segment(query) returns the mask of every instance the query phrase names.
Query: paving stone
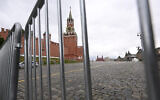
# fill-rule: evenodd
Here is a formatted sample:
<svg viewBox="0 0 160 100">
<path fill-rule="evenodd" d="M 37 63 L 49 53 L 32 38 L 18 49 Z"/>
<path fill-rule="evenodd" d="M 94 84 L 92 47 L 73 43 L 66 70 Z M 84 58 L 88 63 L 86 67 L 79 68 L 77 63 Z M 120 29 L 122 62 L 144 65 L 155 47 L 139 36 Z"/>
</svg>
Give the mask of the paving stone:
<svg viewBox="0 0 160 100">
<path fill-rule="evenodd" d="M 146 88 L 143 64 L 140 62 L 106 62 L 102 63 L 91 63 L 92 85 L 93 100 L 147 100 L 148 97 L 146 93 Z M 81 71 L 72 71 L 71 73 L 67 73 L 66 76 L 66 90 L 67 100 L 85 100 L 85 89 L 84 74 L 83 70 L 79 70 Z M 58 74 L 53 76 L 52 79 L 52 96 L 53 100 L 61 100 L 61 91 L 60 78 L 60 74 Z M 18 83 L 18 87 L 17 100 L 24 100 L 24 82 Z M 66 67 L 66 72 L 68 72 L 72 70 L 75 70 L 82 69 L 82 63 L 78 64 L 69 64 L 65 65 Z M 48 83 L 46 78 L 45 77 L 43 81 L 44 94 L 44 98 L 47 100 L 48 98 Z M 56 73 L 59 72 L 59 65 L 55 65 L 51 66 L 52 73 Z M 37 86 L 38 100 L 40 96 L 39 80 L 37 80 Z M 48 71 L 47 70 L 45 66 L 43 69 L 44 73 Z M 22 72 L 21 70 L 20 75 L 25 75 L 23 71 Z M 19 77 L 23 80 L 23 76 Z M 101 67 L 95 67 L 98 66 L 101 65 Z M 40 69 L 37 69 L 37 73 L 38 71 Z"/>
</svg>

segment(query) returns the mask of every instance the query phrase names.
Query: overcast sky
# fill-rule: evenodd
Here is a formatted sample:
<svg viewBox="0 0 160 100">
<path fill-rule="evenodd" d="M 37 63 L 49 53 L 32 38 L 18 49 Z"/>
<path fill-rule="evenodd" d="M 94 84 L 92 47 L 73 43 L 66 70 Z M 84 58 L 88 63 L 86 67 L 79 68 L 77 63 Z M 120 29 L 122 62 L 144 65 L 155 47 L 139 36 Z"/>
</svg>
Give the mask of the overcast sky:
<svg viewBox="0 0 160 100">
<path fill-rule="evenodd" d="M 93 58 L 97 56 L 102 56 L 115 58 L 120 55 L 120 56 L 124 56 L 125 52 L 129 50 L 132 53 L 136 53 L 138 45 L 139 47 L 140 45 L 140 41 L 138 36 L 137 38 L 137 33 L 139 33 L 139 25 L 137 9 L 136 4 L 136 0 L 86 0 L 87 20 L 88 25 L 89 47 L 90 54 L 91 58 Z M 36 2 L 36 0 L 0 0 L 0 27 L 4 27 L 10 29 L 13 25 L 16 21 L 17 22 L 21 23 L 23 28 L 24 28 L 32 9 L 34 6 Z M 62 0 L 62 7 L 63 25 L 63 29 L 65 33 L 66 21 L 66 20 L 69 14 L 70 6 L 72 7 L 72 15 L 75 21 L 75 29 L 78 35 L 78 44 L 82 46 L 81 37 L 81 26 L 80 17 L 79 0 Z M 152 15 L 154 29 L 155 35 L 156 47 L 160 47 L 160 36 L 159 32 L 160 28 L 160 7 L 159 9 L 160 0 L 150 0 Z M 50 26 L 49 28 L 52 35 L 52 41 L 54 41 L 58 42 L 57 11 L 57 0 L 49 0 L 49 20 Z M 42 32 L 44 32 L 44 25 L 45 21 L 44 16 L 44 7 L 43 7 L 41 12 L 42 18 L 41 17 L 42 25 Z"/>
</svg>

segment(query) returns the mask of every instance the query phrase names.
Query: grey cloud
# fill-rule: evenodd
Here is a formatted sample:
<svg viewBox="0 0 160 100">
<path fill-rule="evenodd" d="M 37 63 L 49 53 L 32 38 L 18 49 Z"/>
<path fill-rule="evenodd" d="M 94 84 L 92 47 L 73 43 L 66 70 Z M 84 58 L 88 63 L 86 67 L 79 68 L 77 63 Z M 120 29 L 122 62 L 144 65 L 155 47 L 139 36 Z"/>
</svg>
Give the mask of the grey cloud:
<svg viewBox="0 0 160 100">
<path fill-rule="evenodd" d="M 136 0 L 86 0 L 87 19 L 88 27 L 89 45 L 90 49 L 90 55 L 91 57 L 95 57 L 98 55 L 102 55 L 116 58 L 119 55 L 124 56 L 125 52 L 129 50 L 133 53 L 137 52 L 136 51 L 136 46 L 140 46 L 140 42 L 139 37 L 135 36 L 139 32 L 139 26 L 137 9 L 136 4 Z M 13 23 L 17 22 L 20 22 L 25 28 L 25 24 L 33 7 L 35 4 L 36 0 L 0 0 L 0 27 L 12 28 Z M 78 35 L 78 44 L 82 44 L 81 33 L 80 11 L 79 6 L 79 0 L 62 0 L 62 4 L 63 26 L 63 31 L 65 31 L 66 24 L 66 20 L 68 16 L 69 11 L 69 7 L 72 6 L 72 11 L 73 17 L 75 20 L 75 29 Z M 58 41 L 57 10 L 57 0 L 49 0 L 49 14 L 50 32 L 52 35 L 52 40 L 56 41 L 57 42 Z M 153 0 L 149 2 L 151 2 L 151 6 L 153 15 L 153 22 L 156 40 L 156 46 L 160 46 L 160 39 L 157 38 L 160 37 L 159 31 L 160 29 L 160 21 L 159 16 L 160 18 L 159 0 Z M 44 8 L 42 8 L 41 15 L 42 15 L 41 19 L 42 25 L 42 32 L 46 31 L 45 30 L 44 24 L 45 26 Z"/>
</svg>

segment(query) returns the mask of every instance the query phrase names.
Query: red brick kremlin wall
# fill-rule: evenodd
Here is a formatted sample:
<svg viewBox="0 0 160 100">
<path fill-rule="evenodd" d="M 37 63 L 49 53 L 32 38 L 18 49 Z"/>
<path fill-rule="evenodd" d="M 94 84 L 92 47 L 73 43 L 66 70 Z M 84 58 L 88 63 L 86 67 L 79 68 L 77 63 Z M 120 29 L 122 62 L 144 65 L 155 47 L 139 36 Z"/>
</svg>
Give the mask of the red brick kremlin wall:
<svg viewBox="0 0 160 100">
<path fill-rule="evenodd" d="M 83 47 L 81 46 L 77 46 L 77 35 L 75 31 L 74 24 L 74 20 L 72 16 L 71 10 L 70 8 L 69 17 L 67 19 L 67 24 L 66 31 L 63 35 L 64 45 L 64 58 L 67 59 L 78 60 L 82 60 L 83 58 Z M 53 57 L 59 57 L 59 44 L 55 42 L 51 41 L 51 35 L 49 35 L 50 43 L 50 56 Z M 42 49 L 42 56 L 46 56 L 46 36 L 47 35 L 43 34 L 43 39 L 41 39 Z M 8 34 L 8 30 L 3 28 L 2 29 L 1 33 L 0 31 L 0 36 L 4 38 L 5 41 Z M 22 37 L 21 44 L 22 42 L 21 54 L 24 55 L 24 37 Z M 38 38 L 36 38 L 36 55 L 38 55 Z"/>
<path fill-rule="evenodd" d="M 77 35 L 72 35 L 70 36 L 64 36 L 64 57 L 65 59 L 78 60 L 82 60 L 83 58 L 83 47 L 81 46 L 77 46 Z M 50 56 L 53 57 L 59 57 L 59 43 L 58 43 L 51 41 L 50 42 Z M 42 45 L 42 56 L 46 56 L 46 47 L 45 34 L 43 34 L 43 39 L 41 39 Z M 5 41 L 8 35 L 8 29 L 5 30 L 4 28 L 1 28 L 0 37 L 4 38 Z M 21 42 L 22 46 L 21 51 L 21 55 L 24 55 L 24 36 L 22 36 Z M 38 57 L 38 38 L 36 38 L 36 54 Z M 50 36 L 50 41 L 51 39 L 51 34 Z"/>
</svg>

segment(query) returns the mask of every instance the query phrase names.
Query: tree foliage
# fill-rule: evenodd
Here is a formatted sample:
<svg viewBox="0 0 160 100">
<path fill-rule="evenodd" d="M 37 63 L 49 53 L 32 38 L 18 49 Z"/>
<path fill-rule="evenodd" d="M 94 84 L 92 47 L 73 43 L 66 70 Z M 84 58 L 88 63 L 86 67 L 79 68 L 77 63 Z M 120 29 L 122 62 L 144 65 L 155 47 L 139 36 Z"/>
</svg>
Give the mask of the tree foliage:
<svg viewBox="0 0 160 100">
<path fill-rule="evenodd" d="M 3 44 L 4 40 L 0 35 L 0 48 L 2 44 Z"/>
</svg>

